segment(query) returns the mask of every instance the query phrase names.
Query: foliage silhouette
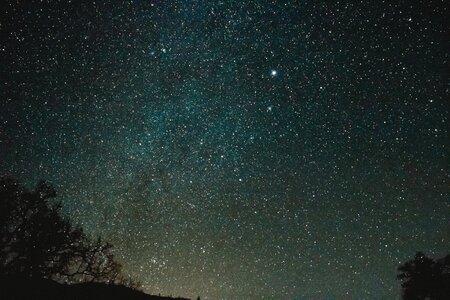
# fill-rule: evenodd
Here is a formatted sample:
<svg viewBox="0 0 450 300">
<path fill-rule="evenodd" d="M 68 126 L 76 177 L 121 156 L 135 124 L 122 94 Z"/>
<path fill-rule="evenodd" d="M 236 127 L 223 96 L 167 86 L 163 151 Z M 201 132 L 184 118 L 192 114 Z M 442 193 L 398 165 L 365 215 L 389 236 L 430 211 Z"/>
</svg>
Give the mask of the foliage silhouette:
<svg viewBox="0 0 450 300">
<path fill-rule="evenodd" d="M 115 260 L 111 251 L 112 245 L 104 242 L 99 238 L 95 241 L 91 241 L 80 227 L 75 227 L 60 214 L 61 202 L 55 201 L 56 193 L 52 186 L 43 181 L 39 182 L 34 190 L 28 190 L 16 180 L 8 177 L 2 177 L 0 181 L 0 276 L 25 276 L 39 278 L 47 278 L 66 283 L 83 282 L 100 282 L 120 284 L 135 288 L 140 285 L 133 280 L 124 276 L 121 271 L 121 265 Z"/>
<path fill-rule="evenodd" d="M 422 252 L 417 252 L 414 259 L 408 261 L 401 265 L 398 269 L 401 273 L 396 277 L 402 281 L 403 299 L 408 300 L 418 300 L 422 299 L 439 300 L 449 299 L 450 295 L 450 254 L 441 259 L 434 260 L 426 256 Z"/>
</svg>

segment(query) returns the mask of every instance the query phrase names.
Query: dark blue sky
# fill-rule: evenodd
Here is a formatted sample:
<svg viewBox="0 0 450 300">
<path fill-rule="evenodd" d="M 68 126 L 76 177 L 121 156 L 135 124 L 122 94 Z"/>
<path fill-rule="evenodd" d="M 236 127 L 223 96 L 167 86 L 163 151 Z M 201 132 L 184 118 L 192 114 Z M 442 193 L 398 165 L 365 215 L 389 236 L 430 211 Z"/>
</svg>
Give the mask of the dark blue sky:
<svg viewBox="0 0 450 300">
<path fill-rule="evenodd" d="M 436 257 L 449 253 L 448 125 L 448 25 L 445 19 L 448 9 L 440 1 L 327 3 L 322 1 L 102 1 L 101 5 L 83 1 L 17 4 L 9 1 L 2 10 L 1 32 L 0 173 L 11 174 L 30 185 L 45 178 L 55 185 L 67 215 L 93 235 L 100 234 L 113 243 L 124 268 L 142 281 L 146 292 L 216 299 L 311 299 L 338 298 L 391 299 L 399 294 L 399 283 L 395 280 L 397 266 L 419 250 Z"/>
</svg>

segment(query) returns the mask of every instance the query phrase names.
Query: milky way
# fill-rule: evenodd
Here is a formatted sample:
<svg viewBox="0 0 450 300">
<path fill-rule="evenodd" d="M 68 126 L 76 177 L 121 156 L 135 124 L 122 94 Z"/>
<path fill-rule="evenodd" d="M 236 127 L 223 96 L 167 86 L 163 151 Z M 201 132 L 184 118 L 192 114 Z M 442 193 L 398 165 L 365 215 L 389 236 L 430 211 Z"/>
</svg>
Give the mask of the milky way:
<svg viewBox="0 0 450 300">
<path fill-rule="evenodd" d="M 65 213 L 91 235 L 101 235 L 115 245 L 115 252 L 126 270 L 141 280 L 147 293 L 216 299 L 314 299 L 335 298 L 392 299 L 399 295 L 399 284 L 395 278 L 397 266 L 420 250 L 431 256 L 442 256 L 450 250 L 450 205 L 448 189 L 448 89 L 449 51 L 448 12 L 443 1 L 387 1 L 339 3 L 320 1 L 133 1 L 51 1 L 2 4 L 1 29 L 0 170 L 32 186 L 41 178 L 55 185 Z"/>
</svg>

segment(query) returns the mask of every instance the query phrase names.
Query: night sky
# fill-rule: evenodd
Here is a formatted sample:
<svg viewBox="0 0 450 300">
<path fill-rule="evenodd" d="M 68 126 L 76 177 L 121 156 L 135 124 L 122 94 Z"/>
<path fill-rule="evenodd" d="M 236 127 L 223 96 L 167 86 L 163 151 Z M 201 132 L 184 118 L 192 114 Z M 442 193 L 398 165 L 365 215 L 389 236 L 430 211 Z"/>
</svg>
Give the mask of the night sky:
<svg viewBox="0 0 450 300">
<path fill-rule="evenodd" d="M 399 294 L 396 267 L 419 251 L 438 258 L 450 252 L 450 231 L 448 99 L 450 46 L 447 1 L 233 1 L 176 0 L 172 1 L 73 1 L 3 1 L 0 19 L 0 173 L 12 175 L 31 187 L 41 178 L 54 184 L 66 215 L 92 235 L 100 234 L 115 245 L 115 253 L 126 270 L 141 280 L 147 293 L 210 299 L 395 299 Z"/>
</svg>

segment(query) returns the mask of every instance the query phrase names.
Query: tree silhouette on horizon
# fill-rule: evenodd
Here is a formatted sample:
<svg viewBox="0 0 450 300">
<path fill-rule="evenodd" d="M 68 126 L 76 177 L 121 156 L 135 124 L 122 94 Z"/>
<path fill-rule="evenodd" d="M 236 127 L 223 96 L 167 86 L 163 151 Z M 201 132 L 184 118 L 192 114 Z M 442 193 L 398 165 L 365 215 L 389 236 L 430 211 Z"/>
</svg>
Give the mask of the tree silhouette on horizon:
<svg viewBox="0 0 450 300">
<path fill-rule="evenodd" d="M 397 267 L 400 274 L 396 277 L 402 281 L 403 297 L 404 300 L 421 300 L 425 299 L 434 300 L 443 300 L 450 299 L 450 254 L 441 259 L 433 260 L 421 252 L 417 252 L 414 258 Z"/>
<path fill-rule="evenodd" d="M 68 219 L 60 215 L 61 203 L 55 200 L 56 192 L 53 187 L 44 181 L 39 182 L 34 190 L 28 190 L 18 181 L 10 177 L 0 177 L 0 276 L 21 276 L 47 278 L 66 283 L 83 282 L 97 282 L 121 284 L 135 289 L 140 285 L 130 278 L 123 275 L 121 265 L 115 260 L 111 250 L 113 246 L 99 238 L 94 241 L 88 238 L 81 227 L 73 226 Z"/>
</svg>

